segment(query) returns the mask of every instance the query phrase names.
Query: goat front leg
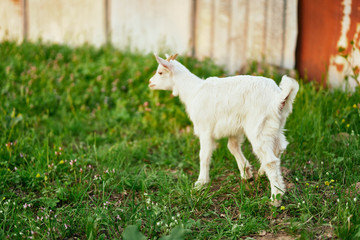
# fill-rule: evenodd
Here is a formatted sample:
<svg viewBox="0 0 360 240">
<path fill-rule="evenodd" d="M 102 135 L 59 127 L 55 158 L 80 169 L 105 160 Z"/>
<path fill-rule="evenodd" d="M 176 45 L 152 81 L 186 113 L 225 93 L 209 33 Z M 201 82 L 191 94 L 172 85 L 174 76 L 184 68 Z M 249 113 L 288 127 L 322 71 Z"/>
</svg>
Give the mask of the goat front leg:
<svg viewBox="0 0 360 240">
<path fill-rule="evenodd" d="M 199 153 L 200 161 L 200 171 L 198 179 L 195 184 L 196 188 L 200 187 L 210 181 L 209 174 L 210 161 L 212 154 L 213 151 L 216 145 L 214 140 L 209 136 L 200 136 L 200 155 Z"/>
</svg>

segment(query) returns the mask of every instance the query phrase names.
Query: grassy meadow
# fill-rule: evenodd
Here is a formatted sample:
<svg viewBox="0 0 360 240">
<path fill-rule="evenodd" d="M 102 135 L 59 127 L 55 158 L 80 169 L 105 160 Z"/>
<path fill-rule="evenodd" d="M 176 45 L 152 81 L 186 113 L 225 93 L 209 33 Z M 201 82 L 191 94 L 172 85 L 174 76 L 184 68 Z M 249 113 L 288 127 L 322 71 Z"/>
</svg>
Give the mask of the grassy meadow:
<svg viewBox="0 0 360 240">
<path fill-rule="evenodd" d="M 199 170 L 199 142 L 192 132 L 192 126 L 179 99 L 171 96 L 170 92 L 150 91 L 147 85 L 157 66 L 154 56 L 120 51 L 108 45 L 98 49 L 88 46 L 73 48 L 67 46 L 27 43 L 18 44 L 6 41 L 0 43 L 0 239 L 242 239 L 273 239 L 277 237 L 305 239 L 360 239 L 360 89 L 353 93 L 328 90 L 299 78 L 300 88 L 294 106 L 294 111 L 288 119 L 286 136 L 290 143 L 282 158 L 282 167 L 288 190 L 283 199 L 282 206 L 277 208 L 269 205 L 270 191 L 267 177 L 256 177 L 252 180 L 242 181 L 235 160 L 227 149 L 227 139 L 221 139 L 212 159 L 210 175 L 212 182 L 202 190 L 193 189 Z M 225 75 L 224 70 L 209 60 L 201 61 L 181 56 L 177 58 L 194 73 L 202 78 Z M 282 76 L 274 69 L 253 63 L 247 73 L 271 77 L 279 82 Z M 259 166 L 249 143 L 245 142 L 243 152 L 257 170 Z"/>
</svg>

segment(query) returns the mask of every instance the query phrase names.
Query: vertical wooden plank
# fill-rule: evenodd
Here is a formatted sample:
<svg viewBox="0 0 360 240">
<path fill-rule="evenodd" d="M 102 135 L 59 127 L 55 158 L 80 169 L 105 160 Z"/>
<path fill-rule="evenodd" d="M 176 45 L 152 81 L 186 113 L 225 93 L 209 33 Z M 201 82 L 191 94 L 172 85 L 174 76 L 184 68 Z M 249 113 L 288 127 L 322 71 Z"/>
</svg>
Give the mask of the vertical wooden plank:
<svg viewBox="0 0 360 240">
<path fill-rule="evenodd" d="M 212 35 L 213 29 L 213 8 L 214 0 L 197 0 L 196 26 L 195 33 L 196 34 L 195 41 L 195 52 L 197 58 L 202 59 L 206 57 L 212 57 L 213 43 L 212 45 L 213 39 L 213 33 Z"/>
<path fill-rule="evenodd" d="M 179 53 L 191 52 L 191 12 L 192 0 L 176 1 L 178 0 L 146 0 L 148 1 L 138 0 L 129 1 L 127 0 L 111 0 L 111 21 L 112 43 L 119 48 L 124 48 L 129 47 L 133 50 L 138 50 L 148 52 L 166 51 L 170 53 L 178 52 Z"/>
<path fill-rule="evenodd" d="M 232 73 L 240 73 L 243 67 L 245 67 L 247 63 L 246 56 L 247 49 L 246 45 L 247 35 L 247 11 L 246 11 L 248 4 L 248 0 L 232 0 L 231 17 L 231 32 L 229 42 L 230 40 L 229 64 L 229 71 Z"/>
<path fill-rule="evenodd" d="M 136 17 L 130 13 L 137 12 L 143 14 L 151 15 L 148 13 L 142 13 L 144 7 L 141 5 L 137 7 L 134 3 L 136 1 L 129 1 L 129 4 L 125 5 L 125 1 L 121 1 L 111 0 L 111 5 L 112 7 L 110 11 L 110 21 L 111 41 L 114 45 L 122 49 L 129 47 L 130 45 L 134 45 L 131 38 L 133 33 L 137 29 L 131 29 L 131 25 L 138 25 L 139 30 L 142 31 L 143 26 L 139 23 L 136 22 Z"/>
<path fill-rule="evenodd" d="M 105 41 L 106 43 L 110 43 L 111 38 L 110 25 L 110 11 L 111 7 L 110 2 L 109 0 L 104 0 L 104 27 Z"/>
<path fill-rule="evenodd" d="M 285 13 L 286 18 L 285 35 L 284 40 L 285 38 L 284 46 L 283 59 L 283 63 L 282 67 L 289 69 L 293 69 L 295 66 L 295 57 L 296 47 L 298 32 L 298 22 L 297 24 L 298 17 L 298 1 L 296 0 L 286 0 L 287 2 L 286 15 Z"/>
<path fill-rule="evenodd" d="M 95 1 L 90 4 L 87 0 L 61 0 L 63 7 L 61 24 L 64 38 L 63 37 L 64 41 L 73 44 L 77 45 L 82 44 L 87 42 L 96 46 L 102 45 L 106 42 L 105 29 L 105 6 L 103 0 L 99 1 Z"/>
<path fill-rule="evenodd" d="M 4 40 L 5 39 L 22 41 L 23 39 L 23 14 L 24 14 L 22 2 L 21 0 L 13 1 L 7 0 L 3 0 L 1 1 L 0 2 L 0 40 Z"/>
<path fill-rule="evenodd" d="M 283 43 L 283 20 L 284 0 L 268 0 L 267 11 L 267 16 L 266 23 L 267 21 L 266 35 L 266 39 L 265 58 L 267 63 L 279 66 L 281 66 L 282 61 Z"/>
<path fill-rule="evenodd" d="M 253 0 L 249 2 L 249 17 L 247 47 L 247 59 L 261 61 L 265 53 L 264 45 L 265 37 L 265 0 Z"/>
<path fill-rule="evenodd" d="M 23 17 L 23 39 L 26 40 L 28 39 L 28 0 L 22 0 Z"/>
<path fill-rule="evenodd" d="M 105 20 L 104 13 L 105 13 L 103 1 L 95 1 L 90 4 L 85 0 L 33 0 L 28 1 L 29 39 L 35 41 L 40 38 L 45 41 L 49 41 L 74 45 L 82 44 L 87 42 L 94 45 L 99 46 L 105 43 Z"/>
<path fill-rule="evenodd" d="M 39 0 L 35 0 L 28 3 L 28 17 L 29 21 L 28 30 L 28 40 L 36 41 L 40 38 L 45 41 L 51 41 L 60 43 L 62 40 L 62 28 L 61 24 L 62 6 L 61 1 L 51 2 L 53 1 Z"/>
<path fill-rule="evenodd" d="M 214 46 L 213 50 L 214 56 L 213 56 L 216 63 L 223 65 L 229 70 L 229 64 L 230 40 L 229 42 L 230 37 L 231 15 L 231 0 L 215 0 L 215 7 L 214 30 Z"/>
<path fill-rule="evenodd" d="M 191 28 L 191 41 L 190 45 L 191 51 L 191 56 L 194 57 L 195 55 L 195 51 L 196 33 L 196 24 L 197 4 L 197 0 L 191 0 Z"/>
</svg>

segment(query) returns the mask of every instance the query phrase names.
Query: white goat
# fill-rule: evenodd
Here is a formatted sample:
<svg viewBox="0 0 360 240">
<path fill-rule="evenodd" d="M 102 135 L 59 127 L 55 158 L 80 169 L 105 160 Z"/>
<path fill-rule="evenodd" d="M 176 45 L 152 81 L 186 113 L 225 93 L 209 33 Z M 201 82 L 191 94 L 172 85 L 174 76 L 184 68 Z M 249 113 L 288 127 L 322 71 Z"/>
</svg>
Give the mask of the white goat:
<svg viewBox="0 0 360 240">
<path fill-rule="evenodd" d="M 171 56 L 166 60 L 154 55 L 159 64 L 156 74 L 149 80 L 149 88 L 155 90 L 171 90 L 174 96 L 179 96 L 181 101 L 185 104 L 186 110 L 194 126 L 194 133 L 200 138 L 200 173 L 195 186 L 200 186 L 209 182 L 209 166 L 212 153 L 216 146 L 216 139 L 228 137 L 228 148 L 236 160 L 242 179 L 248 179 L 252 177 L 252 167 L 241 151 L 241 146 L 245 134 L 252 145 L 253 150 L 261 162 L 259 174 L 266 174 L 271 184 L 271 197 L 277 207 L 282 202 L 276 199 L 276 195 L 285 193 L 285 186 L 280 167 L 280 155 L 285 149 L 288 143 L 284 135 L 284 127 L 287 117 L 292 111 L 292 104 L 299 88 L 298 83 L 293 79 L 283 75 L 279 88 L 272 79 L 256 76 L 237 76 L 221 78 L 211 77 L 204 80 L 191 73 L 185 66 L 175 60 L 177 55 Z"/>
</svg>

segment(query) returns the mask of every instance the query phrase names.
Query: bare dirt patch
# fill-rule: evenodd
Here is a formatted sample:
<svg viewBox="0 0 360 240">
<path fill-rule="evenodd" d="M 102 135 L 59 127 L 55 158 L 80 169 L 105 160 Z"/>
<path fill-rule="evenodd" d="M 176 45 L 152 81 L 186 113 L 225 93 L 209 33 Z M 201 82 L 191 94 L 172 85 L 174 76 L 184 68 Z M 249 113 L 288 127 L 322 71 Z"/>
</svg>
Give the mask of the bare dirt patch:
<svg viewBox="0 0 360 240">
<path fill-rule="evenodd" d="M 254 235 L 250 236 L 252 238 L 258 240 L 291 240 L 296 239 L 300 236 L 292 236 L 284 232 L 279 232 L 275 234 L 273 233 L 268 233 L 265 231 L 261 231 L 258 235 Z M 246 237 L 242 239 L 246 239 L 250 237 Z"/>
</svg>

